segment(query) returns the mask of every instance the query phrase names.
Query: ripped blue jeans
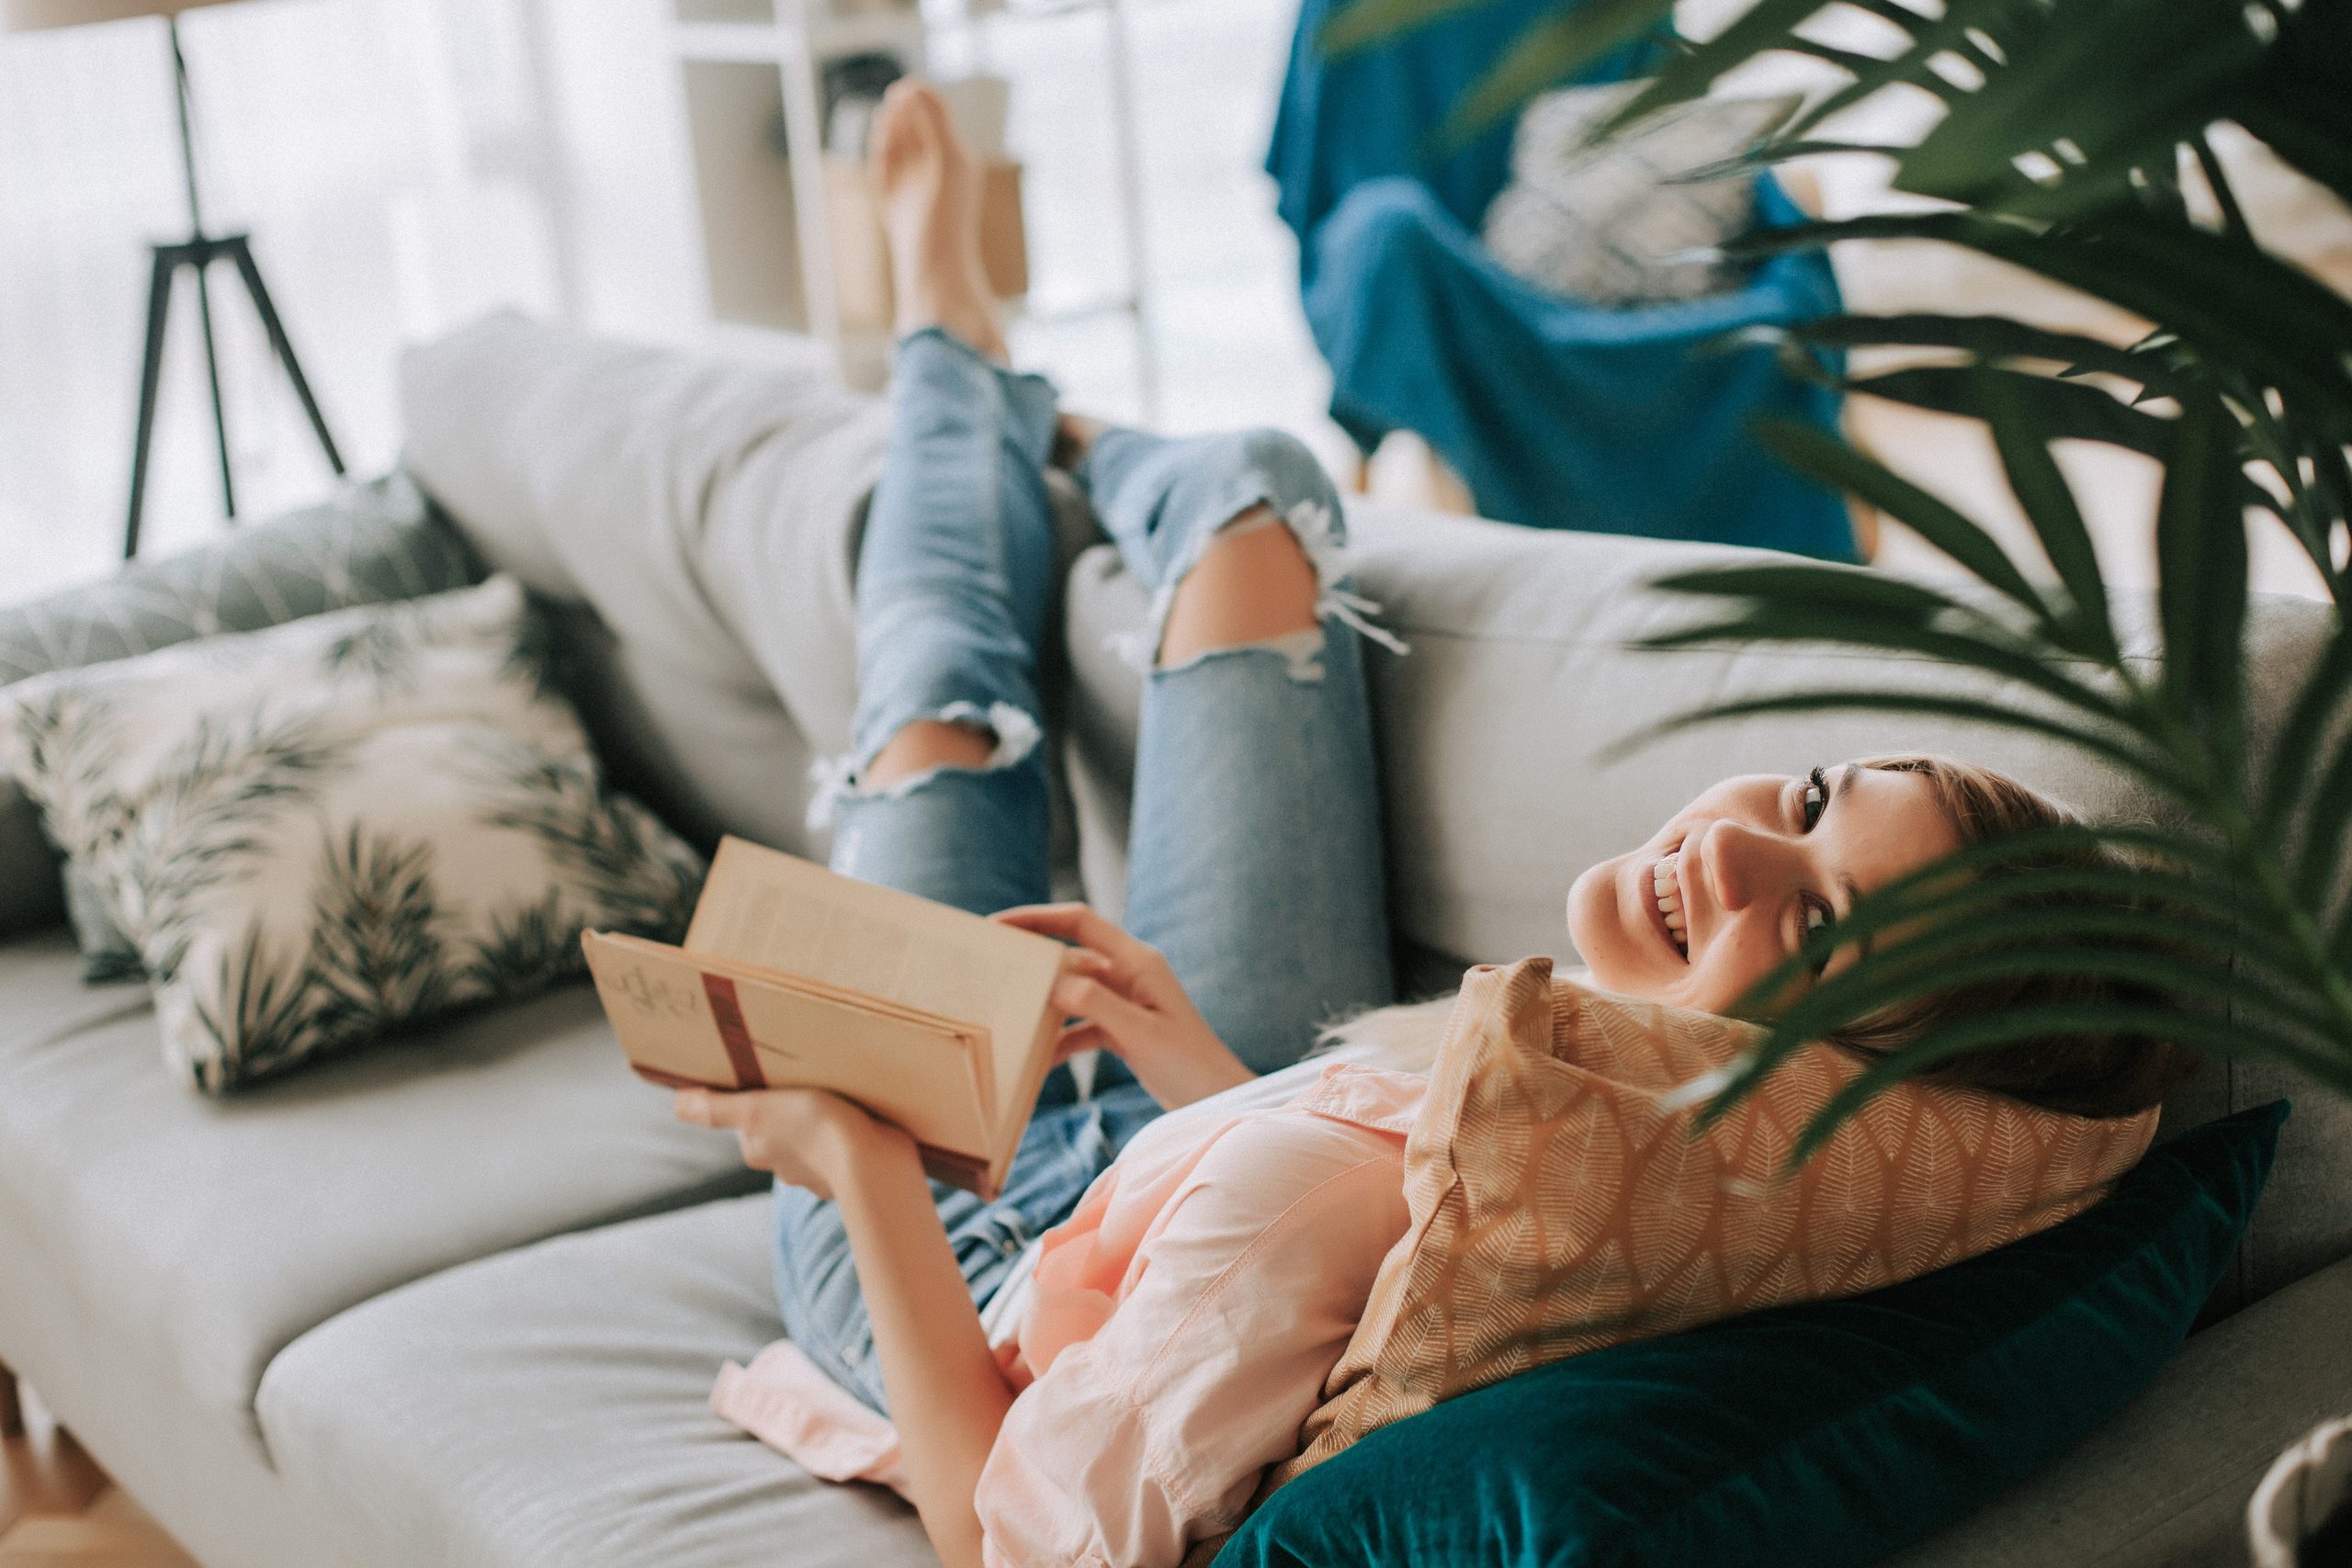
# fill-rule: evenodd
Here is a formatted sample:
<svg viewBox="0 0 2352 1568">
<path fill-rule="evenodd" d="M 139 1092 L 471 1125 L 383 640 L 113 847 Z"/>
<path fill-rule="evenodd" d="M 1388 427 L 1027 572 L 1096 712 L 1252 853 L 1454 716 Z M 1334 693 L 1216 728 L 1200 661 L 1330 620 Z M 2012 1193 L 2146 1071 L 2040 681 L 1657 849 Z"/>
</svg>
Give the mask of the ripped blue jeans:
<svg viewBox="0 0 2352 1568">
<path fill-rule="evenodd" d="M 1212 1028 L 1261 1074 L 1299 1060 L 1324 1021 L 1393 1000 L 1374 758 L 1362 647 L 1371 606 L 1349 592 L 1340 561 L 1344 528 L 1331 483 L 1302 444 L 1270 430 L 1171 440 L 1114 429 L 1098 437 L 1075 476 L 1131 572 L 1153 592 L 1151 620 L 1135 652 L 1147 671 L 1136 764 L 1125 918 L 1129 931 L 1161 950 Z M 935 329 L 909 335 L 893 361 L 893 433 L 860 549 L 856 584 L 860 699 L 851 754 L 832 773 L 817 808 L 835 813 L 834 870 L 982 913 L 1048 898 L 1049 809 L 1036 680 L 1053 590 L 1054 536 L 1043 471 L 1054 438 L 1057 395 L 1044 378 L 1005 371 Z M 937 1183 L 933 1192 L 976 1304 L 985 1309 L 1030 1239 L 1069 1214 L 1087 1187 L 1159 1109 L 1120 1064 L 1105 1056 L 1085 1096 L 1064 1067 L 1049 1077 L 1001 1198 L 991 1202 Z M 1295 534 L 1317 571 L 1319 626 L 1266 642 L 1215 650 L 1171 668 L 1149 668 L 1178 585 L 1221 528 L 1250 513 L 1256 526 L 1267 514 Z M 776 1202 L 778 1299 L 790 1338 L 836 1381 L 878 1411 L 886 1408 L 880 1369 L 836 1206 L 780 1184 Z M 994 732 L 993 754 L 978 768 L 943 767 L 881 787 L 865 787 L 861 773 L 892 736 L 922 719 L 965 720 Z"/>
</svg>

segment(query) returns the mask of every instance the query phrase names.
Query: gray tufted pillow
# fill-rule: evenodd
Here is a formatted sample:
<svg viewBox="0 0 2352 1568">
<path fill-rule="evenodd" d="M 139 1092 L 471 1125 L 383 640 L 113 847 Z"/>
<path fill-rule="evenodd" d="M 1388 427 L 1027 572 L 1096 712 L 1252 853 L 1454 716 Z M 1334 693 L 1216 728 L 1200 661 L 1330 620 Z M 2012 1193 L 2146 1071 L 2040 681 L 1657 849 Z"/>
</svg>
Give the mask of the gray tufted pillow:
<svg viewBox="0 0 2352 1568">
<path fill-rule="evenodd" d="M 51 671 L 119 660 L 199 637 L 254 630 L 333 609 L 435 593 L 478 581 L 483 570 L 465 540 L 401 473 L 345 490 L 328 502 L 232 531 L 213 545 L 130 567 L 115 577 L 0 609 L 0 687 Z M 47 925 L 60 914 L 59 856 L 17 784 L 0 769 L 0 940 Z M 92 890 L 67 868 L 65 906 L 93 979 L 126 977 L 141 972 L 137 953 L 107 919 Z"/>
</svg>

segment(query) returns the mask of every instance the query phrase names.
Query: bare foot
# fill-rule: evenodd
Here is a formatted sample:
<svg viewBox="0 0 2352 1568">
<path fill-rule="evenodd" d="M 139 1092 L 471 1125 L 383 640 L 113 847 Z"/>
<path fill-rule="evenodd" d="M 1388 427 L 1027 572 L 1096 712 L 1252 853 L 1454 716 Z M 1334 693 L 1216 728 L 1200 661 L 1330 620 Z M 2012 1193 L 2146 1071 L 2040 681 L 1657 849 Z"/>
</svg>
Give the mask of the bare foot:
<svg viewBox="0 0 2352 1568">
<path fill-rule="evenodd" d="M 929 327 L 942 327 L 983 354 L 1002 363 L 1009 357 L 980 257 L 978 237 L 980 179 L 978 166 L 953 130 L 944 101 L 929 83 L 907 77 L 888 88 L 871 132 L 870 173 L 890 252 L 897 333 L 900 336 Z"/>
</svg>

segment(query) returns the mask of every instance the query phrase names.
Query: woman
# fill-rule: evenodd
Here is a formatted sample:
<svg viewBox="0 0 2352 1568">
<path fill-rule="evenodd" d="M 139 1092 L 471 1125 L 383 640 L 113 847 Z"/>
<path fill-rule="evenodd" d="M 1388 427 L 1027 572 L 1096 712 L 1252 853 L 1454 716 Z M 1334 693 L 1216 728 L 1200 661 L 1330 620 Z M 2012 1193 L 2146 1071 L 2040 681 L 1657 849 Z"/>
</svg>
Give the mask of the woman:
<svg viewBox="0 0 2352 1568">
<path fill-rule="evenodd" d="M 1009 371 L 978 262 L 974 174 L 930 88 L 900 84 L 876 120 L 874 174 L 891 243 L 900 329 L 890 453 L 860 547 L 857 742 L 835 779 L 836 868 L 983 912 L 1073 944 L 1055 1001 L 1070 1018 L 1064 1050 L 1104 1049 L 1086 1093 L 1065 1068 L 1049 1080 L 1003 1196 L 992 1203 L 929 1185 L 905 1134 L 823 1092 L 681 1093 L 680 1116 L 736 1131 L 747 1160 L 778 1177 L 778 1295 L 791 1341 L 833 1382 L 897 1422 L 904 1485 L 945 1562 L 1171 1562 L 1234 1521 L 1264 1467 L 1286 1457 L 1404 1220 L 1398 1150 L 1423 1080 L 1410 1072 L 1368 1072 L 1296 1105 L 1317 1067 L 1298 1063 L 1325 1021 L 1392 1002 L 1371 734 L 1359 639 L 1373 634 L 1339 574 L 1337 497 L 1297 444 L 1264 433 L 1171 442 L 1057 416 L 1048 385 Z M 1568 893 L 1569 933 L 1602 987 L 1720 1012 L 1859 896 L 1968 842 L 2063 815 L 1997 774 L 1919 758 L 1728 780 L 1691 802 L 1643 847 L 1583 873 Z M 1069 464 L 1132 570 L 1153 589 L 1125 931 L 1081 906 L 1045 906 L 1046 814 L 1035 685 L 1054 563 L 1042 466 Z M 2124 1041 L 1995 1060 L 1984 1082 L 2087 1115 L 2139 1110 L 2162 1090 L 2162 1055 Z M 1063 1221 L 1132 1137 L 1136 1143 L 1037 1260 L 1030 1239 Z M 982 1315 L 1022 1320 L 1004 1355 Z"/>
</svg>

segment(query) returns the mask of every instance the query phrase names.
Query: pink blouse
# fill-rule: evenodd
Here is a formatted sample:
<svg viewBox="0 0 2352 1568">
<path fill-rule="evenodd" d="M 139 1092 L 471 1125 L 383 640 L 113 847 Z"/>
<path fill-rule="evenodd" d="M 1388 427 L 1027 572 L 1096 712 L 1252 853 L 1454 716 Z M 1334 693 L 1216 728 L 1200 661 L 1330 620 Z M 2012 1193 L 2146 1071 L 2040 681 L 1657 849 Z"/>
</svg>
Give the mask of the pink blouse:
<svg viewBox="0 0 2352 1568">
<path fill-rule="evenodd" d="M 1221 1095 L 1158 1120 L 1092 1185 L 1069 1220 L 1045 1235 L 1024 1310 L 999 1329 L 999 1355 L 1020 1393 L 992 1449 L 975 1495 L 989 1564 L 1141 1568 L 1179 1563 L 1192 1545 L 1236 1528 L 1265 1468 L 1295 1453 L 1299 1431 L 1355 1326 L 1382 1259 L 1406 1232 L 1403 1143 L 1428 1081 L 1419 1075 L 1334 1064 L 1288 1102 L 1252 1111 Z M 896 1433 L 782 1341 L 744 1368 L 724 1370 L 712 1406 L 825 1479 L 900 1483 Z"/>
</svg>

